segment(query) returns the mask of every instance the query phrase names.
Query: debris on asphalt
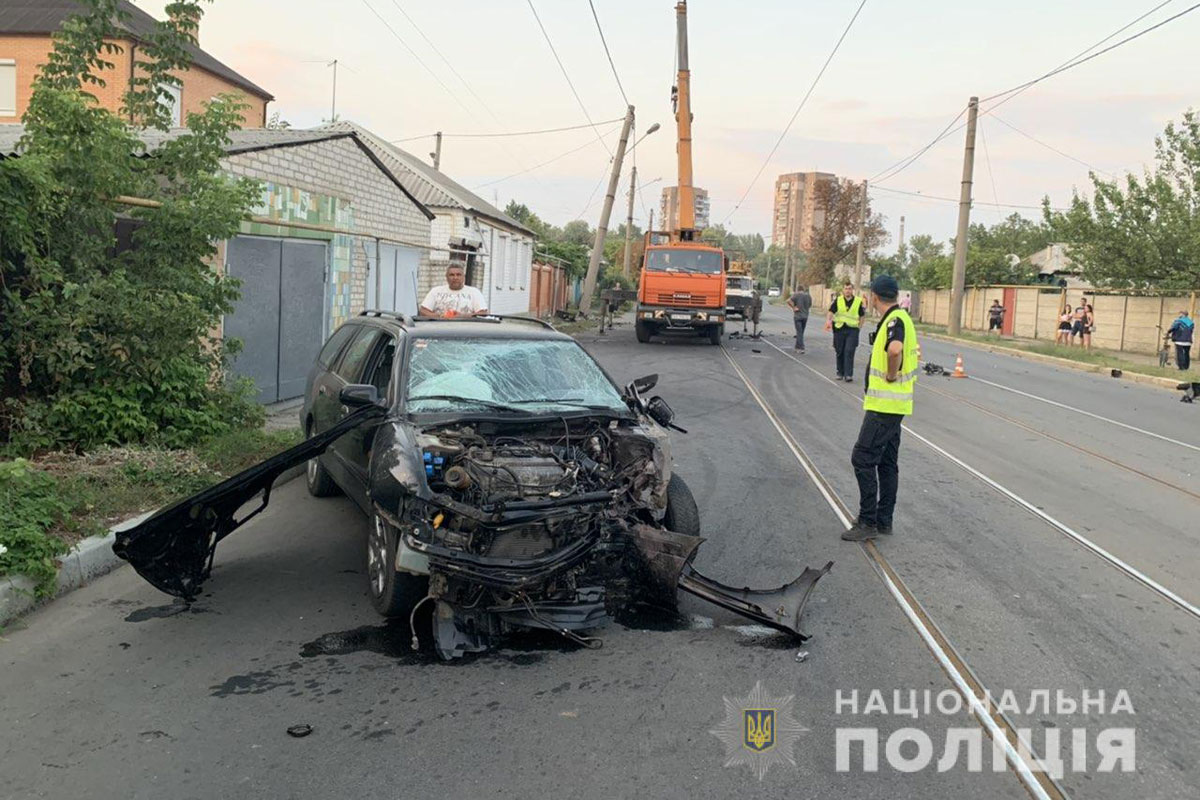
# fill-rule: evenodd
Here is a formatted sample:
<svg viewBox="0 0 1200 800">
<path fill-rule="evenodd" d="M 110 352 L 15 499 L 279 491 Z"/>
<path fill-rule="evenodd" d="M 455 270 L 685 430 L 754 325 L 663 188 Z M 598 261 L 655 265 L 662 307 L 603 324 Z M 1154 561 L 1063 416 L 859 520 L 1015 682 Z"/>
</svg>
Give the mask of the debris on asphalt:
<svg viewBox="0 0 1200 800">
<path fill-rule="evenodd" d="M 297 738 L 302 738 L 310 735 L 313 731 L 313 727 L 308 724 L 299 724 L 288 727 L 287 731 L 288 735 Z"/>
<path fill-rule="evenodd" d="M 1120 378 L 1123 373 L 1121 369 L 1112 368 L 1111 371 L 1111 377 L 1116 378 Z"/>
<path fill-rule="evenodd" d="M 802 650 L 797 652 L 795 659 L 795 663 L 802 663 L 807 660 L 809 654 L 807 650 Z"/>
</svg>

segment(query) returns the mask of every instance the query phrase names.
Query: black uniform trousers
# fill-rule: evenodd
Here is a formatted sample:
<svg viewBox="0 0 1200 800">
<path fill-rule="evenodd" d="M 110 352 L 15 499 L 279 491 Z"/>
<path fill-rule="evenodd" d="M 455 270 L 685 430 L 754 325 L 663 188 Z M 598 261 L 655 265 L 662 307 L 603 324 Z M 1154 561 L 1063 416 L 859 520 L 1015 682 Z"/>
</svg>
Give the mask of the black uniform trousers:
<svg viewBox="0 0 1200 800">
<path fill-rule="evenodd" d="M 898 455 L 903 415 L 866 411 L 857 441 L 853 448 L 851 461 L 860 490 L 860 507 L 858 519 L 864 524 L 891 527 L 898 486 Z"/>
<path fill-rule="evenodd" d="M 858 346 L 859 334 L 859 328 L 844 325 L 840 328 L 835 327 L 833 333 L 833 340 L 835 352 L 837 375 L 847 377 L 853 377 L 855 352 Z"/>
</svg>

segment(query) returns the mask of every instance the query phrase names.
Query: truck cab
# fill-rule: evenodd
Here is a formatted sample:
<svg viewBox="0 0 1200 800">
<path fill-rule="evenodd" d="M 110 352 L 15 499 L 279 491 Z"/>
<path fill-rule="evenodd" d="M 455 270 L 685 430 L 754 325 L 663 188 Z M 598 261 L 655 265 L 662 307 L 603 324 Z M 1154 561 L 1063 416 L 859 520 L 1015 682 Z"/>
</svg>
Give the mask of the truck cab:
<svg viewBox="0 0 1200 800">
<path fill-rule="evenodd" d="M 719 344 L 724 328 L 726 313 L 726 261 L 722 249 L 694 242 L 673 242 L 666 244 L 653 244 L 655 234 L 648 233 L 640 280 L 635 329 L 639 342 L 648 342 L 652 336 L 670 331 L 691 332 L 708 338 L 714 344 Z"/>
</svg>

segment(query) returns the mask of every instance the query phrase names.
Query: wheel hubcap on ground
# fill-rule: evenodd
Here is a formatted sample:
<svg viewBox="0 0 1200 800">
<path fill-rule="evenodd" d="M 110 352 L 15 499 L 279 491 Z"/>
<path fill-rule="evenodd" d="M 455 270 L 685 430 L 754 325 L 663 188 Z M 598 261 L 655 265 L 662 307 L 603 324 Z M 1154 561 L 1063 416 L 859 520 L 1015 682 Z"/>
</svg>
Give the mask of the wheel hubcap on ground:
<svg viewBox="0 0 1200 800">
<path fill-rule="evenodd" d="M 382 595 L 386 576 L 387 558 L 387 537 L 384 523 L 378 516 L 374 516 L 368 543 L 368 575 L 372 591 L 377 596 Z"/>
</svg>

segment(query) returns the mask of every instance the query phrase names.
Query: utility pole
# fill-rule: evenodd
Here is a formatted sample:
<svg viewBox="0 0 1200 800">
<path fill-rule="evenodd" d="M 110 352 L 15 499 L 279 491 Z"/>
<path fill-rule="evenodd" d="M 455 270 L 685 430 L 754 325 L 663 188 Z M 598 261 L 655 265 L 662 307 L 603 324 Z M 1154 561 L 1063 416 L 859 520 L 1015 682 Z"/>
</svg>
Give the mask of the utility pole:
<svg viewBox="0 0 1200 800">
<path fill-rule="evenodd" d="M 900 216 L 899 236 L 898 253 L 903 260 L 904 255 L 905 241 L 905 216 Z"/>
<path fill-rule="evenodd" d="M 860 202 L 859 221 L 857 239 L 855 277 L 855 290 L 860 292 L 863 285 L 862 276 L 865 255 L 864 250 L 865 227 L 867 211 L 868 183 L 863 180 Z"/>
<path fill-rule="evenodd" d="M 442 131 L 435 132 L 435 149 L 432 155 L 434 171 L 440 171 L 440 165 L 442 146 Z"/>
<path fill-rule="evenodd" d="M 955 243 L 955 256 L 953 268 L 948 327 L 950 335 L 958 335 L 961 330 L 962 307 L 964 291 L 967 242 L 969 227 L 978 102 L 978 97 L 971 97 L 969 102 L 957 231 Z"/>
<path fill-rule="evenodd" d="M 792 245 L 793 238 L 792 221 L 789 215 L 787 222 L 787 229 L 785 237 L 785 256 L 783 268 L 782 294 L 786 296 L 790 294 L 790 287 L 791 283 L 793 266 Z"/>
<path fill-rule="evenodd" d="M 603 255 L 603 249 L 626 148 L 634 118 L 634 106 L 629 105 L 626 114 L 619 142 L 613 159 L 608 188 L 597 228 L 591 255 L 581 294 L 579 306 L 580 313 L 586 316 L 590 309 L 592 299 L 595 289 L 600 261 Z"/>
<path fill-rule="evenodd" d="M 648 231 L 654 231 L 654 211 L 652 207 L 649 213 Z"/>
<path fill-rule="evenodd" d="M 332 86 L 331 115 L 330 122 L 337 122 L 336 107 L 337 75 L 338 65 L 338 59 L 334 58 L 331 63 L 332 69 Z"/>
<path fill-rule="evenodd" d="M 626 225 L 625 234 L 623 274 L 628 279 L 630 275 L 631 257 L 631 234 L 634 205 L 634 195 L 636 190 L 637 172 L 637 168 L 635 164 L 631 169 L 631 174 Z"/>
</svg>

